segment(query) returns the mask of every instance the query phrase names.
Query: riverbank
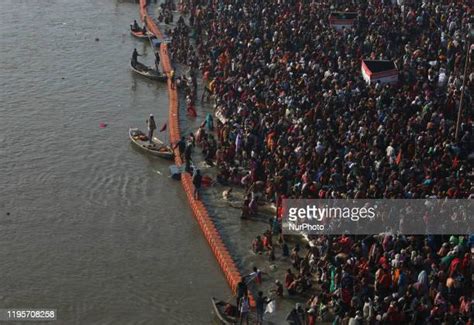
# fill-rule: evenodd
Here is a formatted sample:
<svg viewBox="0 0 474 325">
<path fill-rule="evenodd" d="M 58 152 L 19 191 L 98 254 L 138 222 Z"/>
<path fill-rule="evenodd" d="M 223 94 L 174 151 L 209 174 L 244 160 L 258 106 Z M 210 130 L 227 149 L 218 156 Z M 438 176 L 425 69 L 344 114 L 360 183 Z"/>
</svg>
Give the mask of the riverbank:
<svg viewBox="0 0 474 325">
<path fill-rule="evenodd" d="M 251 249 L 252 240 L 268 229 L 268 219 L 273 216 L 270 207 L 265 213 L 261 208 L 261 213 L 255 218 L 247 220 L 241 219 L 241 207 L 244 190 L 238 187 L 234 187 L 230 199 L 223 199 L 222 192 L 230 187 L 215 184 L 202 190 L 202 203 L 208 213 L 209 218 L 213 224 L 241 274 L 246 275 L 250 274 L 255 266 L 263 272 L 263 283 L 257 287 L 254 283 L 250 284 L 252 292 L 263 291 L 265 295 L 276 299 L 276 312 L 265 316 L 267 324 L 281 324 L 296 303 L 304 304 L 310 297 L 306 295 L 289 297 L 285 292 L 285 299 L 276 298 L 270 291 L 275 288 L 274 281 L 283 279 L 286 271 L 290 264 L 289 258 L 282 255 L 280 246 L 275 245 L 275 260 L 269 262 L 269 256 L 265 254 L 261 255 L 255 255 Z M 170 119 L 177 116 L 182 136 L 196 132 L 208 113 L 214 114 L 213 101 L 196 102 L 197 115 L 194 119 L 187 114 L 185 94 L 178 92 L 178 109 L 170 105 Z M 193 153 L 193 162 L 204 174 L 216 181 L 217 169 L 208 166 L 205 162 L 199 147 L 196 147 Z M 173 63 L 176 76 L 181 76 L 187 73 L 188 67 L 178 63 Z M 198 94 L 201 94 L 204 89 L 201 75 L 198 79 Z M 175 23 L 159 26 L 165 28 L 175 28 Z M 298 242 L 294 242 L 289 242 L 290 249 Z M 180 13 L 174 13 L 176 22 L 179 17 Z M 306 251 L 303 246 L 301 252 L 303 255 Z M 192 184 L 188 193 L 192 194 Z M 182 163 L 178 157 L 178 164 Z"/>
<path fill-rule="evenodd" d="M 222 191 L 226 188 L 216 184 L 202 191 L 202 200 L 198 201 L 193 198 L 193 187 L 190 175 L 184 172 L 181 179 L 189 203 L 205 237 L 222 269 L 231 288 L 235 294 L 236 286 L 242 275 L 250 274 L 256 266 L 263 272 L 263 284 L 257 287 L 253 283 L 249 284 L 251 291 L 251 304 L 254 305 L 252 293 L 262 290 L 265 294 L 277 300 L 275 313 L 265 315 L 266 324 L 281 323 L 297 302 L 303 304 L 308 297 L 295 297 L 288 299 L 277 299 L 270 291 L 274 286 L 274 281 L 283 278 L 289 263 L 288 257 L 283 257 L 277 252 L 277 259 L 268 264 L 266 255 L 256 255 L 250 250 L 252 240 L 266 229 L 267 218 L 272 215 L 260 215 L 260 219 L 244 221 L 240 219 L 240 208 L 232 207 L 232 202 L 222 200 Z M 186 114 L 185 99 L 182 93 L 178 94 L 177 89 L 168 81 L 170 135 L 171 143 L 176 143 L 184 135 L 195 133 L 199 125 L 208 112 L 212 114 L 212 104 L 197 105 L 199 115 L 195 118 L 191 118 Z M 175 76 L 180 76 L 185 73 L 186 67 L 175 62 L 172 67 L 168 54 L 167 44 L 163 43 L 160 48 L 163 71 L 168 74 L 171 70 L 176 69 Z M 216 180 L 216 169 L 206 167 L 202 154 L 196 149 L 193 154 L 193 161 L 204 174 Z M 150 17 L 146 19 L 148 28 L 163 39 L 164 34 Z M 239 205 L 241 201 L 237 197 L 244 197 L 243 189 L 235 188 L 232 200 L 234 204 Z M 142 0 L 141 15 L 149 15 L 145 9 L 145 1 Z M 177 154 L 175 160 L 176 165 L 182 165 L 182 161 L 176 149 Z M 200 79 L 199 88 L 203 92 L 203 85 Z M 165 27 L 173 27 L 172 24 Z M 227 297 L 217 297 L 223 299 Z M 233 302 L 233 298 L 228 300 Z"/>
<path fill-rule="evenodd" d="M 181 182 L 187 197 L 189 203 L 205 237 L 221 268 L 230 286 L 235 294 L 237 285 L 242 276 L 226 246 L 222 240 L 221 235 L 213 223 L 203 202 L 194 198 L 193 193 L 193 187 L 191 177 L 188 173 L 181 173 Z M 169 76 L 168 80 L 169 112 L 170 138 L 171 143 L 177 143 L 181 138 L 179 123 L 179 107 L 178 102 L 177 87 L 173 79 L 169 78 L 174 72 L 168 54 L 167 44 L 162 42 L 160 49 L 161 62 L 163 67 L 163 71 Z M 159 38 L 163 40 L 164 35 L 155 23 L 152 17 L 148 15 L 146 0 L 140 0 L 140 11 L 142 20 L 147 23 L 147 28 L 155 34 Z M 175 149 L 175 161 L 176 165 L 181 166 L 182 162 L 178 151 Z M 251 292 L 249 296 L 252 307 L 255 304 Z"/>
</svg>

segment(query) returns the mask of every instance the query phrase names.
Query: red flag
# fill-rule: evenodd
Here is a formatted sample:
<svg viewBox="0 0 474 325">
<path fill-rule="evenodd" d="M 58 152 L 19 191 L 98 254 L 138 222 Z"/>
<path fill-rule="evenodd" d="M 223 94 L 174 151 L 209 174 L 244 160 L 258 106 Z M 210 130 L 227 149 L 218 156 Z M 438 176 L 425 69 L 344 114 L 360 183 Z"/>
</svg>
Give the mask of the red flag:
<svg viewBox="0 0 474 325">
<path fill-rule="evenodd" d="M 396 158 L 395 162 L 398 166 L 400 164 L 402 157 L 402 150 L 400 150 Z"/>
<path fill-rule="evenodd" d="M 167 124 L 165 123 L 160 130 L 160 132 L 162 132 L 166 130 L 167 128 Z"/>
</svg>

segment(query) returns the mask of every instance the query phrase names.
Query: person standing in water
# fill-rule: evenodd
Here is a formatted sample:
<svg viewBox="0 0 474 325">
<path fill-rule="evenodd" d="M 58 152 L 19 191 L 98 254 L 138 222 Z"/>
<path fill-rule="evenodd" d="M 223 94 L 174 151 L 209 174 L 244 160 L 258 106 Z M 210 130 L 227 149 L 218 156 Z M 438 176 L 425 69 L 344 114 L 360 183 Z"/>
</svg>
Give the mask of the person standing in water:
<svg viewBox="0 0 474 325">
<path fill-rule="evenodd" d="M 246 325 L 250 324 L 249 323 L 248 319 L 250 310 L 250 304 L 247 292 L 245 292 L 240 302 L 240 323 L 238 324 L 242 325 L 245 322 Z"/>
<path fill-rule="evenodd" d="M 240 311 L 240 306 L 241 300 L 248 289 L 247 286 L 246 282 L 244 277 L 241 277 L 240 281 L 237 285 L 237 290 L 236 294 L 237 294 L 236 300 L 237 304 L 237 307 Z"/>
<path fill-rule="evenodd" d="M 199 169 L 196 169 L 194 174 L 192 178 L 192 180 L 194 187 L 194 199 L 199 200 L 199 191 L 201 187 L 202 183 L 202 177 Z"/>
<path fill-rule="evenodd" d="M 174 149 L 178 148 L 181 159 L 183 159 L 183 156 L 185 152 L 187 144 L 186 141 L 185 137 L 183 136 L 180 141 L 179 141 L 174 145 L 173 149 Z"/>
<path fill-rule="evenodd" d="M 156 122 L 155 122 L 153 114 L 150 114 L 149 118 L 146 122 L 148 129 L 148 140 L 151 145 L 152 142 L 153 134 L 157 127 L 156 126 Z"/>
<path fill-rule="evenodd" d="M 193 148 L 195 147 L 196 138 L 195 137 L 193 133 L 191 131 L 189 135 L 189 140 Z"/>
<path fill-rule="evenodd" d="M 263 296 L 263 292 L 261 291 L 259 291 L 256 300 L 256 317 L 257 315 L 256 325 L 262 325 L 263 323 L 263 318 L 266 304 L 267 304 L 272 300 L 265 297 Z"/>
<path fill-rule="evenodd" d="M 155 54 L 155 67 L 157 72 L 161 71 L 160 70 L 159 68 L 160 64 L 160 56 L 158 52 L 156 53 Z"/>
</svg>

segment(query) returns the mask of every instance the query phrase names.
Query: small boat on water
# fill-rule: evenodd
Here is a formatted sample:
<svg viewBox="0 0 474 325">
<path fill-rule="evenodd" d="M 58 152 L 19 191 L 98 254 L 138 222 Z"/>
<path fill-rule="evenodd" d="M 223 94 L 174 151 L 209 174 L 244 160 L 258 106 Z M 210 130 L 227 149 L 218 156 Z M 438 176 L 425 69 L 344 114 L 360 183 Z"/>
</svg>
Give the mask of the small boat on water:
<svg viewBox="0 0 474 325">
<path fill-rule="evenodd" d="M 142 30 L 132 30 L 130 31 L 133 36 L 139 39 L 147 40 L 147 39 L 151 38 L 155 38 L 155 35 L 152 33 L 148 31 L 147 31 L 145 35 Z"/>
<path fill-rule="evenodd" d="M 232 309 L 234 312 L 234 316 L 228 316 L 225 312 L 226 306 L 229 304 L 223 301 L 222 301 L 215 298 L 211 298 L 212 304 L 217 317 L 222 324 L 229 325 L 237 324 L 238 318 L 238 313 L 236 305 L 232 305 Z"/>
<path fill-rule="evenodd" d="M 143 150 L 155 156 L 170 160 L 174 158 L 174 152 L 172 148 L 168 145 L 164 144 L 162 141 L 155 137 L 154 136 L 151 143 L 149 143 L 147 135 L 137 128 L 129 128 L 129 137 L 132 142 Z"/>
<path fill-rule="evenodd" d="M 131 64 L 131 69 L 136 73 L 153 80 L 165 82 L 167 80 L 167 76 L 154 69 L 151 68 L 139 62 L 138 61 L 135 65 Z"/>
</svg>

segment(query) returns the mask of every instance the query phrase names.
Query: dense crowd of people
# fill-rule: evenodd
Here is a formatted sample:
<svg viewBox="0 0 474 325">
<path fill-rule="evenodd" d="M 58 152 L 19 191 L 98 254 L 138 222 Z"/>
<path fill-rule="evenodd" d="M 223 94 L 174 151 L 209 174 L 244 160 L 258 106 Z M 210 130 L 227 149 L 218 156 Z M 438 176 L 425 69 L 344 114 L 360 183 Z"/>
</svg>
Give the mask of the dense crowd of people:
<svg viewBox="0 0 474 325">
<path fill-rule="evenodd" d="M 216 104 L 216 137 L 204 131 L 207 123 L 200 128 L 199 141 L 212 142 L 213 155 L 206 160 L 215 161 L 220 171 L 218 181 L 224 184 L 241 184 L 248 192 L 244 205 L 245 217 L 251 217 L 256 213 L 255 192 L 263 192 L 267 200 L 279 206 L 283 198 L 389 198 L 406 199 L 429 198 L 472 198 L 474 188 L 472 183 L 473 139 L 472 110 L 474 83 L 469 36 L 474 27 L 473 10 L 469 1 L 357 0 L 350 1 L 274 0 L 180 0 L 178 8 L 189 15 L 189 27 L 182 17 L 174 30 L 170 31 L 172 59 L 189 66 L 193 101 L 197 99 L 195 75 L 201 69 L 206 94 L 212 94 Z M 473 263 L 471 252 L 474 239 L 464 236 L 407 236 L 388 234 L 373 236 L 322 236 L 311 238 L 308 246 L 300 249 L 297 244 L 290 253 L 277 222 L 272 222 L 267 232 L 253 242 L 253 250 L 275 252 L 272 237 L 276 236 L 283 255 L 288 255 L 292 263 L 284 282 L 288 293 L 317 292 L 305 306 L 298 305 L 290 314 L 288 320 L 294 324 L 314 324 L 317 319 L 332 313 L 335 324 L 391 323 L 436 324 L 473 324 L 474 311 L 472 283 Z M 361 59 L 392 60 L 398 69 L 398 84 L 366 83 L 361 74 Z M 328 16 L 334 11 L 358 13 L 352 26 L 338 31 L 329 25 Z M 457 137 L 456 128 L 461 97 L 463 101 Z"/>
</svg>

